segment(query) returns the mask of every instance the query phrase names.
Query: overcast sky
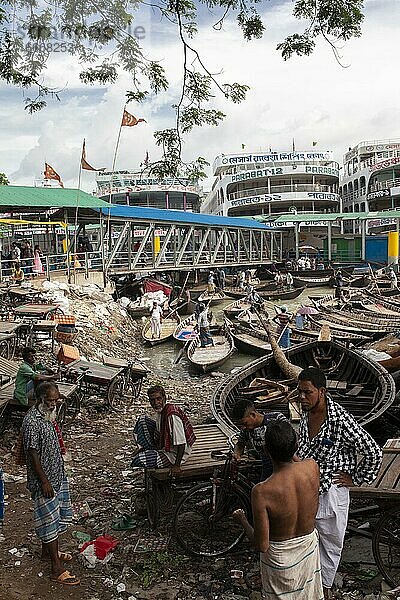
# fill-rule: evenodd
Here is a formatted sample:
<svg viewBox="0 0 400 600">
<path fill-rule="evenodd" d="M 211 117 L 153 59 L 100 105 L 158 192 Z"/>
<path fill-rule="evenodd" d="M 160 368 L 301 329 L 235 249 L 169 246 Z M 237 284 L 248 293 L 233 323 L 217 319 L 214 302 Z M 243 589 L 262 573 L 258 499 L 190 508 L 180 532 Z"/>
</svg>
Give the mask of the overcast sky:
<svg viewBox="0 0 400 600">
<path fill-rule="evenodd" d="M 235 106 L 216 96 L 215 105 L 228 115 L 220 126 L 197 129 L 186 137 L 184 148 L 185 159 L 190 160 L 201 155 L 211 163 L 218 153 L 242 152 L 241 145 L 246 144 L 245 151 L 265 149 L 290 149 L 294 137 L 297 150 L 307 149 L 317 140 L 319 150 L 332 150 L 339 163 L 345 150 L 362 140 L 400 137 L 400 82 L 397 74 L 400 39 L 398 32 L 400 5 L 398 0 L 367 0 L 362 37 L 348 42 L 341 51 L 344 69 L 337 64 L 329 47 L 321 40 L 311 57 L 295 58 L 284 62 L 274 47 L 290 33 L 301 30 L 302 25 L 291 16 L 293 2 L 275 1 L 261 3 L 266 30 L 262 40 L 244 42 L 235 22 L 227 22 L 222 31 L 212 30 L 210 17 L 202 14 L 200 31 L 194 42 L 212 72 L 224 71 L 220 81 L 247 83 L 251 88 L 246 102 Z M 13 184 L 33 185 L 35 179 L 40 179 L 45 159 L 59 172 L 67 187 L 76 187 L 82 140 L 86 138 L 87 160 L 95 166 L 110 169 L 126 90 L 130 89 L 129 78 L 123 75 L 117 84 L 107 87 L 85 86 L 79 82 L 79 64 L 66 54 L 56 54 L 50 62 L 46 73 L 47 83 L 65 89 L 59 102 L 50 99 L 48 107 L 39 113 L 28 115 L 24 109 L 20 91 L 1 84 L 0 125 L 1 129 L 0 170 L 5 172 Z M 153 142 L 153 131 L 173 126 L 174 115 L 170 105 L 177 101 L 181 75 L 181 53 L 174 31 L 145 10 L 137 14 L 137 22 L 147 32 L 143 44 L 147 56 L 163 61 L 171 86 L 167 92 L 139 106 L 132 103 L 127 107 L 135 116 L 145 118 L 148 123 L 123 129 L 116 168 L 136 170 L 148 150 L 151 161 L 160 156 Z M 92 173 L 83 172 L 82 187 L 89 192 L 96 188 Z M 204 183 L 207 189 L 210 179 Z"/>
</svg>

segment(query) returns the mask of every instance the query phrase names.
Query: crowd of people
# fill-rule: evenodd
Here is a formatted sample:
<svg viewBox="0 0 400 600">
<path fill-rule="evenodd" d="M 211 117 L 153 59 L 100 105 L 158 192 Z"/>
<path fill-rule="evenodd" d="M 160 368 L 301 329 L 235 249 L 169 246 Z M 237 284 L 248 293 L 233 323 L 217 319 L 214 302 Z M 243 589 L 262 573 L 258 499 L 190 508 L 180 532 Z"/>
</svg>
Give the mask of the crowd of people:
<svg viewBox="0 0 400 600">
<path fill-rule="evenodd" d="M 298 375 L 297 391 L 303 412 L 297 434 L 284 415 L 277 411 L 259 412 L 250 398 L 238 397 L 229 415 L 239 431 L 232 459 L 239 464 L 245 452 L 261 461 L 261 468 L 251 494 L 252 517 L 237 509 L 231 516 L 241 524 L 254 549 L 259 552 L 263 597 L 279 598 L 283 595 L 290 600 L 319 600 L 330 597 L 342 551 L 349 510 L 349 488 L 373 482 L 381 465 L 382 451 L 373 439 L 343 407 L 332 400 L 327 391 L 326 377 L 323 371 L 309 366 Z M 63 564 L 72 560 L 72 554 L 61 551 L 60 538 L 72 521 L 71 495 L 64 465 L 65 445 L 56 418 L 60 394 L 54 375 L 35 363 L 35 352 L 31 347 L 23 350 L 23 361 L 17 376 L 18 384 L 17 401 L 30 407 L 23 420 L 17 453 L 18 464 L 26 464 L 28 489 L 32 500 L 34 530 L 42 546 L 42 558 L 50 562 L 52 580 L 66 586 L 75 586 L 81 581 Z M 172 477 L 179 477 L 196 444 L 196 437 L 191 423 L 185 412 L 169 398 L 162 385 L 153 385 L 146 391 L 153 415 L 145 414 L 139 416 L 134 427 L 136 449 L 132 451 L 132 469 L 168 468 Z M 0 484 L 0 524 L 3 518 L 2 486 Z"/>
</svg>

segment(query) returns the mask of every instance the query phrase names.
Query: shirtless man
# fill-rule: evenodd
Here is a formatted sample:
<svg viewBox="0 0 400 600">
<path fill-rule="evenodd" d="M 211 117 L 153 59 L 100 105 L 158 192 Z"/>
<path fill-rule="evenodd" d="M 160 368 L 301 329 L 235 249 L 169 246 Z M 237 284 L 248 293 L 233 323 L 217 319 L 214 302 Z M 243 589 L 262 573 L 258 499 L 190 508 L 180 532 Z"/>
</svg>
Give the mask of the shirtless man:
<svg viewBox="0 0 400 600">
<path fill-rule="evenodd" d="M 296 433 L 287 421 L 276 420 L 268 424 L 265 433 L 265 447 L 272 460 L 274 473 L 265 481 L 258 484 L 253 488 L 251 497 L 254 529 L 247 520 L 244 512 L 240 509 L 233 513 L 233 517 L 241 523 L 247 536 L 256 550 L 260 551 L 260 562 L 263 598 L 273 599 L 285 597 L 285 600 L 322 600 L 323 594 L 320 566 L 318 535 L 315 529 L 315 518 L 318 506 L 319 482 L 319 467 L 312 458 L 301 461 L 293 459 L 297 448 Z"/>
</svg>

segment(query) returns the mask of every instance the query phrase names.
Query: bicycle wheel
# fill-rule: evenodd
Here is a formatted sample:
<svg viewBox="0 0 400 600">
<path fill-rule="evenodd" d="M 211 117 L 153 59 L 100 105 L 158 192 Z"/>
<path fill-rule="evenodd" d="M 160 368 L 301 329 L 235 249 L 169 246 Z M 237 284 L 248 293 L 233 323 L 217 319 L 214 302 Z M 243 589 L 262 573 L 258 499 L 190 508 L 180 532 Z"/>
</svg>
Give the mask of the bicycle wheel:
<svg viewBox="0 0 400 600">
<path fill-rule="evenodd" d="M 174 532 L 179 543 L 188 553 L 199 556 L 206 556 L 210 557 L 222 555 L 232 549 L 240 542 L 244 535 L 241 525 L 233 520 L 232 515 L 233 511 L 240 508 L 244 510 L 248 519 L 251 514 L 249 500 L 245 494 L 240 490 L 222 483 L 214 485 L 210 482 L 197 485 L 184 496 L 177 505 L 173 521 Z"/>
<path fill-rule="evenodd" d="M 372 543 L 374 558 L 381 574 L 389 585 L 396 587 L 400 585 L 400 507 L 396 507 L 385 512 L 377 523 L 373 536 Z"/>
</svg>

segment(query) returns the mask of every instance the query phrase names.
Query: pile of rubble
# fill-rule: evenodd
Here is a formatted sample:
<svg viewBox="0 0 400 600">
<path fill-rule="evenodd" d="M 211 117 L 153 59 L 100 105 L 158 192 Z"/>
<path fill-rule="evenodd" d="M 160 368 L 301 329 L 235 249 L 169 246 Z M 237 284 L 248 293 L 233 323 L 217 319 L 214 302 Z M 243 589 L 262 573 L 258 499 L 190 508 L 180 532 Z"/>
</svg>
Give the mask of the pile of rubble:
<svg viewBox="0 0 400 600">
<path fill-rule="evenodd" d="M 45 281 L 42 287 L 48 300 L 58 304 L 65 314 L 75 315 L 78 335 L 74 343 L 78 348 L 82 356 L 89 360 L 100 360 L 104 354 L 122 358 L 129 356 L 134 356 L 138 349 L 137 337 L 142 324 L 132 320 L 124 307 L 119 302 L 115 302 L 111 295 L 101 290 L 98 286 L 93 284 L 79 285 Z"/>
</svg>

